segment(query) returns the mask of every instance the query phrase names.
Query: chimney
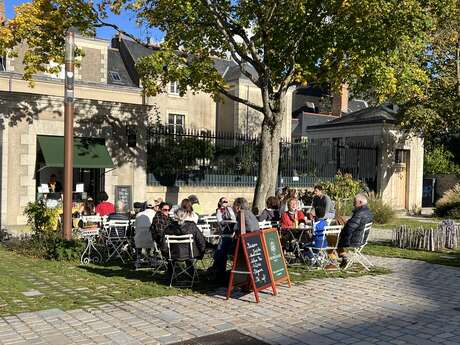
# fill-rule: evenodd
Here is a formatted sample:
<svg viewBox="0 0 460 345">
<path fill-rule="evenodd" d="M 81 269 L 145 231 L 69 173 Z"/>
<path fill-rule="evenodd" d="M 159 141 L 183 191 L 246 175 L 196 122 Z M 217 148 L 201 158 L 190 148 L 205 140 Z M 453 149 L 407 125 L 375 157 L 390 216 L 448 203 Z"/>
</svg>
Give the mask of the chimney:
<svg viewBox="0 0 460 345">
<path fill-rule="evenodd" d="M 6 21 L 6 14 L 5 9 L 4 0 L 0 0 L 0 25 L 3 25 Z"/>
<path fill-rule="evenodd" d="M 332 115 L 337 116 L 342 116 L 343 113 L 347 113 L 348 111 L 348 97 L 349 99 L 348 85 L 346 84 L 342 84 L 339 89 L 338 94 L 333 95 L 332 106 Z"/>
</svg>

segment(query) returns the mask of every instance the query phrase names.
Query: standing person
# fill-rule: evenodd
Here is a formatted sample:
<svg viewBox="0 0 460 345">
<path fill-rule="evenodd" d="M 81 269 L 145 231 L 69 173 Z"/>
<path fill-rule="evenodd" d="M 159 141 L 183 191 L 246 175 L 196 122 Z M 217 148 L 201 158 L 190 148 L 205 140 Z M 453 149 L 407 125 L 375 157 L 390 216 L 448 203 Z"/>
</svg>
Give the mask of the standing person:
<svg viewBox="0 0 460 345">
<path fill-rule="evenodd" d="M 368 206 L 368 201 L 365 195 L 361 194 L 357 194 L 354 199 L 354 209 L 351 218 L 347 221 L 340 234 L 340 237 L 338 245 L 338 254 L 342 259 L 340 266 L 342 268 L 346 266 L 348 262 L 345 248 L 352 247 L 358 247 L 362 245 L 363 233 L 366 224 L 373 221 L 373 216 Z"/>
<path fill-rule="evenodd" d="M 280 216 L 279 205 L 280 207 L 279 199 L 274 196 L 271 196 L 267 198 L 266 203 L 266 207 L 259 216 L 258 219 L 260 221 L 267 221 L 276 222 L 280 220 Z"/>
<path fill-rule="evenodd" d="M 183 199 L 180 206 L 186 213 L 187 222 L 188 221 L 192 221 L 196 224 L 198 223 L 199 217 L 197 213 L 195 212 L 194 211 L 193 206 L 190 200 L 188 199 Z"/>
<path fill-rule="evenodd" d="M 115 213 L 115 209 L 114 204 L 106 200 L 110 199 L 109 198 L 108 195 L 105 191 L 101 191 L 99 195 L 99 199 L 100 201 L 98 205 L 96 206 L 95 211 L 97 215 L 102 216 L 107 216 L 111 214 Z"/>
<path fill-rule="evenodd" d="M 245 232 L 252 232 L 260 230 L 257 218 L 255 216 L 250 209 L 249 204 L 245 198 L 236 198 L 233 205 L 233 210 L 236 216 L 235 232 L 237 237 L 241 234 L 241 225 L 244 224 Z M 226 280 L 226 267 L 229 254 L 233 253 L 236 242 L 236 238 L 226 237 L 222 237 L 220 242 L 214 254 L 214 261 L 213 265 L 208 271 L 214 272 L 218 281 L 225 282 Z"/>
<path fill-rule="evenodd" d="M 312 206 L 316 213 L 316 208 L 320 207 L 325 209 L 325 217 L 326 219 L 330 219 L 335 218 L 335 211 L 334 206 L 329 196 L 323 192 L 323 187 L 320 185 L 316 185 L 314 188 L 314 195 L 312 203 Z"/>
<path fill-rule="evenodd" d="M 170 223 L 169 214 L 170 208 L 171 208 L 169 204 L 165 202 L 161 202 L 159 206 L 159 210 L 152 219 L 152 223 L 150 227 L 150 231 L 153 239 L 157 244 L 160 249 L 164 243 L 162 243 L 164 231 Z"/>
<path fill-rule="evenodd" d="M 62 184 L 58 181 L 57 180 L 57 176 L 54 174 L 53 173 L 50 177 L 48 184 L 49 192 L 52 193 L 61 193 L 63 189 L 62 186 Z"/>
<path fill-rule="evenodd" d="M 155 203 L 154 201 L 147 201 L 145 210 L 137 214 L 135 220 L 135 234 L 134 239 L 136 251 L 136 261 L 135 265 L 136 269 L 140 264 L 141 260 L 141 255 L 142 249 L 146 249 L 148 256 L 150 253 L 152 248 L 154 248 L 154 244 L 150 230 L 151 225 L 154 217 L 156 213 L 154 209 Z"/>
<path fill-rule="evenodd" d="M 305 217 L 302 211 L 298 211 L 298 201 L 296 198 L 292 198 L 287 201 L 288 210 L 282 214 L 280 224 L 280 229 L 288 229 L 297 228 L 301 222 L 302 223 L 305 224 Z"/>
<path fill-rule="evenodd" d="M 205 215 L 204 214 L 204 210 L 202 206 L 200 204 L 198 199 L 196 195 L 189 195 L 187 199 L 191 202 L 193 209 L 194 212 L 199 216 Z"/>
</svg>

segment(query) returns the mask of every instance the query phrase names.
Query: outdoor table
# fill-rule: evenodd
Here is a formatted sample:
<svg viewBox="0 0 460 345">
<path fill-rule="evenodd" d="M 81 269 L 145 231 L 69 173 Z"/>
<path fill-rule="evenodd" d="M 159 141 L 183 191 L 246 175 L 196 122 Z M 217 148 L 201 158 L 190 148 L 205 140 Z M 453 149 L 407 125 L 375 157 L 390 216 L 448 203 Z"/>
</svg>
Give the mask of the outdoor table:
<svg viewBox="0 0 460 345">
<path fill-rule="evenodd" d="M 302 243 L 307 243 L 307 235 L 309 240 L 312 236 L 312 226 L 304 226 L 306 227 L 292 228 L 282 228 L 279 230 L 282 241 L 288 241 L 292 246 L 292 252 L 296 258 L 300 258 L 303 262 L 302 247 Z"/>
<path fill-rule="evenodd" d="M 85 239 L 87 243 L 86 247 L 81 256 L 81 264 L 88 264 L 91 262 L 96 262 L 94 263 L 102 262 L 102 256 L 98 250 L 95 245 L 96 238 L 99 234 L 99 228 L 95 227 L 96 228 L 80 228 L 79 230 L 81 237 Z"/>
</svg>

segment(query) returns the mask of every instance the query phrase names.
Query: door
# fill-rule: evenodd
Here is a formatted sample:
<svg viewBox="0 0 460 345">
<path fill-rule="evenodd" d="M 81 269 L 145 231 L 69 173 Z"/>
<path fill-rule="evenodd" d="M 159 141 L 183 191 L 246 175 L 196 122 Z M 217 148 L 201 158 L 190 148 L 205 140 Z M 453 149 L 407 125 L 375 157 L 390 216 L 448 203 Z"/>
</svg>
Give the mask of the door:
<svg viewBox="0 0 460 345">
<path fill-rule="evenodd" d="M 407 200 L 407 194 L 408 174 L 409 150 L 396 150 L 395 158 L 395 162 L 393 172 L 393 185 L 394 205 L 392 205 L 394 209 L 408 209 Z"/>
</svg>

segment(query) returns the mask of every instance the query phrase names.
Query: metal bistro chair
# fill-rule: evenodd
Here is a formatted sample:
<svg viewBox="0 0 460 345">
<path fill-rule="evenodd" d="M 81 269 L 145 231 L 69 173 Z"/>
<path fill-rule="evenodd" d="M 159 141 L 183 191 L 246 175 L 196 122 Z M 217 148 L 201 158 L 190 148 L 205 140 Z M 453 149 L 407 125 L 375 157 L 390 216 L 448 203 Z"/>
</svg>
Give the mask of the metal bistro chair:
<svg viewBox="0 0 460 345">
<path fill-rule="evenodd" d="M 372 262 L 361 252 L 368 243 L 368 237 L 373 224 L 372 222 L 365 224 L 364 228 L 361 241 L 361 245 L 352 249 L 349 253 L 349 256 L 347 264 L 344 268 L 344 270 L 351 268 L 354 263 L 358 263 L 362 265 L 364 269 L 368 271 L 374 266 Z"/>
<path fill-rule="evenodd" d="M 128 233 L 130 228 L 130 220 L 110 220 L 104 224 L 105 232 L 105 243 L 107 251 L 107 256 L 106 263 L 113 257 L 120 257 L 120 258 L 124 264 L 125 262 L 122 254 L 125 253 L 132 259 L 131 255 L 128 250 L 123 250 L 125 246 L 129 245 Z"/>
<path fill-rule="evenodd" d="M 339 269 L 338 265 L 337 260 L 330 257 L 329 253 L 332 252 L 336 258 L 338 257 L 337 253 L 337 249 L 340 237 L 340 235 L 343 225 L 336 225 L 332 226 L 325 226 L 324 229 L 323 234 L 320 240 L 321 245 L 319 247 L 309 246 L 305 248 L 310 251 L 310 264 L 317 264 L 319 268 L 325 269 L 327 265 L 332 265 Z M 327 246 L 324 246 L 324 244 L 327 240 Z"/>
<path fill-rule="evenodd" d="M 172 270 L 171 278 L 170 283 L 170 287 L 172 287 L 174 282 L 178 283 L 178 286 L 187 287 L 193 287 L 194 282 L 197 277 L 197 273 L 195 267 L 195 260 L 193 250 L 193 245 L 194 241 L 192 233 L 187 235 L 165 235 L 165 239 L 168 249 L 168 259 L 170 263 Z M 173 257 L 171 254 L 171 246 L 188 246 L 188 255 L 181 257 Z M 191 262 L 191 266 L 187 265 L 186 262 L 187 261 Z M 180 276 L 184 278 L 183 280 L 179 280 Z M 189 285 L 185 284 L 189 282 Z"/>
</svg>

